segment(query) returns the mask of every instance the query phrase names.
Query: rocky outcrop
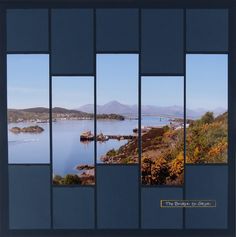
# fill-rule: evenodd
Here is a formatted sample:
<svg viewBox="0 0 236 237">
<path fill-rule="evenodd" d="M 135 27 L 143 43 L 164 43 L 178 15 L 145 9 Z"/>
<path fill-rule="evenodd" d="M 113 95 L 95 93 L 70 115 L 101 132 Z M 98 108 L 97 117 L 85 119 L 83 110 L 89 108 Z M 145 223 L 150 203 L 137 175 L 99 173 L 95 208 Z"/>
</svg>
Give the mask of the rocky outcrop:
<svg viewBox="0 0 236 237">
<path fill-rule="evenodd" d="M 24 128 L 16 127 L 12 127 L 10 130 L 11 132 L 16 134 L 21 133 L 40 133 L 44 131 L 45 130 L 41 127 L 37 125 L 36 126 L 22 127 Z"/>
<path fill-rule="evenodd" d="M 94 168 L 94 166 L 90 165 L 86 165 L 88 164 L 84 165 L 79 165 L 75 168 L 78 170 L 93 170 Z"/>
</svg>

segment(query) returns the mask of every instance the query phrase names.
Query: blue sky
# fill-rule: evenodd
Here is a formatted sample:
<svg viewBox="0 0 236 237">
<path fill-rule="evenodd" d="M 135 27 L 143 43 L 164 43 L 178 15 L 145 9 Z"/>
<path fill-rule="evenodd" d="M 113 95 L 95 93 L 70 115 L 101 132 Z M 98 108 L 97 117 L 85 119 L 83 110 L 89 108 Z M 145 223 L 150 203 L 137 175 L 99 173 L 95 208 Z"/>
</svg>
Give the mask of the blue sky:
<svg viewBox="0 0 236 237">
<path fill-rule="evenodd" d="M 179 106 L 183 106 L 183 98 L 184 94 L 183 90 L 184 84 L 184 77 L 166 77 L 168 76 L 162 77 L 153 77 L 148 76 L 150 77 L 142 77 L 142 105 L 171 106 L 175 105 Z"/>
<path fill-rule="evenodd" d="M 187 55 L 186 59 L 187 103 L 187 107 L 192 109 L 203 108 L 209 109 L 222 108 L 227 108 L 227 55 L 193 55 Z M 25 108 L 41 106 L 48 107 L 49 84 L 49 59 L 48 55 L 8 55 L 7 60 L 8 92 L 8 108 Z M 138 86 L 138 54 L 132 54 L 128 55 L 120 54 L 101 54 L 97 56 L 97 104 L 103 104 L 115 100 L 127 104 L 137 104 Z M 53 106 L 57 106 L 69 108 L 77 108 L 85 104 L 93 104 L 93 77 L 53 77 Z M 149 105 L 166 106 L 177 105 L 182 105 L 183 99 L 183 77 L 142 77 L 142 105 Z"/>
<path fill-rule="evenodd" d="M 228 87 L 227 83 L 228 79 L 228 60 L 227 55 L 187 55 L 186 62 L 186 85 L 187 107 L 191 109 L 204 108 L 209 109 L 222 108 L 227 109 L 227 94 Z"/>
<path fill-rule="evenodd" d="M 137 97 L 138 93 L 138 76 L 139 72 L 138 70 L 139 66 L 138 55 L 134 54 L 127 55 L 121 54 L 112 55 L 106 54 L 97 55 L 97 104 L 104 104 L 113 100 L 116 100 L 122 103 L 127 104 L 138 104 L 138 99 Z"/>
<path fill-rule="evenodd" d="M 49 92 L 49 59 L 48 55 L 7 55 L 7 76 L 8 108 L 16 108 L 43 107 L 49 107 L 49 102 L 48 98 Z"/>
<path fill-rule="evenodd" d="M 93 104 L 94 102 L 94 77 L 53 77 L 52 80 L 52 101 L 53 107 L 62 107 L 70 109 L 74 109 L 79 107 L 80 105 L 89 104 Z"/>
</svg>

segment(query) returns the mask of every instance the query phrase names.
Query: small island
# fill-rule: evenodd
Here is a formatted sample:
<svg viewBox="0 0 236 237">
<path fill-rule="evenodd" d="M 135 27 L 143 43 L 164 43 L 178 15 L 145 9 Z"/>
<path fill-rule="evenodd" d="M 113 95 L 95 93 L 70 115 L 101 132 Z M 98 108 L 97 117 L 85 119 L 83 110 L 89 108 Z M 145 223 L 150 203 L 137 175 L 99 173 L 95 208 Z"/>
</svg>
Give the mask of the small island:
<svg viewBox="0 0 236 237">
<path fill-rule="evenodd" d="M 37 125 L 36 126 L 22 127 L 24 128 L 16 127 L 12 127 L 10 130 L 11 132 L 16 134 L 23 133 L 40 133 L 44 131 L 45 130 L 41 127 Z"/>
</svg>

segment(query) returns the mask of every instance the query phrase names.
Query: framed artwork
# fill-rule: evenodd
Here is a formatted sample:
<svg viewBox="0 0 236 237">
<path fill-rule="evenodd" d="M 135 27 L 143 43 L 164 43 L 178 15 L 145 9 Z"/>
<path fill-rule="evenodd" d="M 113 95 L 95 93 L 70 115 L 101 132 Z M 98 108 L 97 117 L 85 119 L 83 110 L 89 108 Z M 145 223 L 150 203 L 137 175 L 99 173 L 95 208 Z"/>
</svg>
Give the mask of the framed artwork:
<svg viewBox="0 0 236 237">
<path fill-rule="evenodd" d="M 32 1 L 0 1 L 0 149 L 1 237 L 36 236 L 166 236 L 233 237 L 235 233 L 235 196 L 236 92 L 236 6 L 233 0 L 204 1 L 182 0 L 128 1 L 124 0 L 108 1 L 79 0 L 69 1 Z"/>
</svg>

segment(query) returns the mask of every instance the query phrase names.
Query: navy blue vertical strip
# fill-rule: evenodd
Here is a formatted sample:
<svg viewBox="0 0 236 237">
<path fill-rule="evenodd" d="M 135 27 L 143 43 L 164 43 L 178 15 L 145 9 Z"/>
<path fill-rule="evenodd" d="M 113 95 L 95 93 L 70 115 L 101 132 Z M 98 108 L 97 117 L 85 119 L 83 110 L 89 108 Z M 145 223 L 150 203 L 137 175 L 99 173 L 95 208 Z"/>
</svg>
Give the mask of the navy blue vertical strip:
<svg viewBox="0 0 236 237">
<path fill-rule="evenodd" d="M 228 176 L 228 193 L 229 197 L 228 210 L 228 219 L 229 229 L 235 237 L 235 178 L 236 161 L 235 163 L 236 155 L 235 141 L 236 139 L 236 122 L 235 124 L 236 118 L 236 95 L 235 91 L 236 85 L 236 66 L 235 68 L 236 62 L 236 43 L 235 45 L 236 39 L 236 5 L 235 5 L 229 9 L 228 20 L 229 27 L 228 44 L 228 52 L 229 50 L 228 59 L 228 138 L 229 142 L 228 146 L 229 150 L 228 155 L 228 171 L 229 169 Z"/>
<path fill-rule="evenodd" d="M 142 77 L 141 76 L 141 65 L 142 43 L 142 11 L 143 10 L 139 9 L 139 59 L 138 57 L 139 63 L 139 72 L 138 90 L 138 139 L 139 161 L 138 159 L 139 165 L 139 228 L 141 228 L 142 212 L 141 214 L 142 207 L 141 209 L 142 203 L 142 199 L 141 201 L 142 195 L 142 189 L 141 191 L 142 183 L 142 148 L 141 131 L 141 127 L 142 111 L 141 106 L 142 108 L 141 101 L 141 91 L 142 93 L 141 86 L 142 86 L 141 81 Z"/>
<path fill-rule="evenodd" d="M 95 229 L 97 229 L 97 168 L 96 170 L 97 164 L 97 140 L 96 142 L 97 134 L 97 83 L 96 60 L 96 9 L 93 9 L 93 20 L 94 34 L 93 39 L 94 47 L 94 51 L 93 55 L 94 59 L 94 134 L 95 138 L 94 143 L 94 176 L 95 184 L 94 189 L 95 187 L 94 194 L 94 200 L 95 216 L 94 214 L 95 220 Z"/>
<path fill-rule="evenodd" d="M 184 83 L 183 81 L 184 93 L 183 97 L 184 105 L 184 142 L 184 148 L 183 146 L 184 152 L 184 178 L 183 195 L 183 199 L 186 199 L 186 168 L 186 132 L 187 134 L 186 127 L 186 49 L 186 35 L 187 37 L 186 30 L 187 30 L 186 25 L 187 24 L 186 19 L 186 10 L 185 8 L 183 13 L 184 15 L 183 20 L 183 24 L 184 28 L 183 31 L 184 37 L 183 35 L 183 40 L 184 48 L 183 46 L 184 52 L 183 56 L 184 74 Z M 183 209 L 183 229 L 185 229 L 185 215 L 186 211 L 184 207 Z"/>
<path fill-rule="evenodd" d="M 51 195 L 51 227 L 53 230 L 53 145 L 52 122 L 52 85 L 51 66 L 51 43 L 52 45 L 51 38 L 51 9 L 49 9 L 48 12 L 48 27 L 49 31 L 48 33 L 48 37 L 49 43 L 48 41 L 49 47 L 49 132 L 50 140 L 49 138 L 50 146 L 50 179 L 51 185 L 50 183 Z"/>
<path fill-rule="evenodd" d="M 232 80 L 231 82 L 230 78 L 230 74 L 231 76 L 230 69 L 230 65 L 229 60 L 231 60 L 230 41 L 230 29 L 229 31 L 230 23 L 230 12 L 228 8 L 228 36 L 227 34 L 228 40 L 228 58 L 227 56 L 228 70 L 228 96 L 228 128 L 227 126 L 228 132 L 228 155 L 227 159 L 228 171 L 228 195 L 227 212 L 228 220 L 227 225 L 228 223 L 228 228 L 231 229 L 231 225 L 230 220 L 231 220 L 230 216 L 230 212 L 232 209 L 235 210 L 235 208 L 234 203 L 235 205 L 235 201 L 234 190 L 232 197 L 231 194 L 232 190 L 231 189 L 231 178 L 232 176 L 233 177 L 235 181 L 234 171 L 231 177 L 231 175 L 230 169 L 231 165 L 230 159 L 235 160 L 236 157 L 235 152 L 232 148 L 234 147 L 233 143 L 233 141 L 231 146 L 232 137 L 234 136 L 234 131 L 232 134 L 231 123 L 232 120 L 231 115 L 231 111 L 232 113 L 230 106 L 231 108 L 231 93 L 232 93 L 230 89 L 236 87 L 231 87 Z M 231 198 L 233 198 L 233 207 L 231 209 Z M 235 222 L 233 222 L 232 228 L 235 228 Z M 235 217 L 235 211 L 232 214 L 232 216 L 234 216 L 233 220 Z M 235 165 L 234 163 L 233 167 Z"/>
<path fill-rule="evenodd" d="M 0 106 L 0 150 L 1 154 L 0 163 L 0 183 L 1 193 L 0 197 L 1 207 L 0 218 L 1 220 L 0 233 L 4 233 L 0 236 L 4 236 L 9 228 L 9 197 L 8 174 L 8 138 L 7 129 L 8 125 L 7 118 L 7 70 L 6 39 L 6 9 L 1 4 L 0 11 L 0 68 L 0 89 L 1 93 Z"/>
</svg>

